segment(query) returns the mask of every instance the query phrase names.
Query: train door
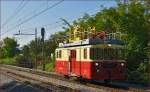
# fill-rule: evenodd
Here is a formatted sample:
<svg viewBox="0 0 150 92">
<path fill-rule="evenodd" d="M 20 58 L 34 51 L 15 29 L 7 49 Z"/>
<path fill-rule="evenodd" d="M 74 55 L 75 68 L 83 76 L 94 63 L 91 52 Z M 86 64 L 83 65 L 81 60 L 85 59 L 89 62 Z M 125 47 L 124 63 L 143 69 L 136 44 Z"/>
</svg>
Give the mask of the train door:
<svg viewBox="0 0 150 92">
<path fill-rule="evenodd" d="M 71 50 L 70 55 L 70 72 L 71 74 L 75 74 L 76 61 L 76 50 Z"/>
</svg>

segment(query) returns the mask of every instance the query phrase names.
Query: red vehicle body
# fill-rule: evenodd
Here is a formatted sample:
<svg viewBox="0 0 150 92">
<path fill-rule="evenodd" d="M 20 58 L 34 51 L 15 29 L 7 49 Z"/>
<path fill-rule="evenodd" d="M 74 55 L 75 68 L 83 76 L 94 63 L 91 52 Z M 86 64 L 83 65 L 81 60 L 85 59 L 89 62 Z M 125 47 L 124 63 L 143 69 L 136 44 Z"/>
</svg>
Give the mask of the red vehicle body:
<svg viewBox="0 0 150 92">
<path fill-rule="evenodd" d="M 84 44 L 84 42 L 80 42 L 80 44 L 72 45 L 74 44 L 60 46 L 60 47 L 56 49 L 56 57 L 55 70 L 56 72 L 64 75 L 71 76 L 81 77 L 85 79 L 94 80 L 125 80 L 124 73 L 126 67 L 126 63 L 123 57 L 124 57 L 124 49 L 123 45 L 116 43 L 115 42 L 115 41 L 108 40 L 106 43 L 101 42 L 92 44 L 94 42 L 88 42 L 88 44 Z"/>
</svg>

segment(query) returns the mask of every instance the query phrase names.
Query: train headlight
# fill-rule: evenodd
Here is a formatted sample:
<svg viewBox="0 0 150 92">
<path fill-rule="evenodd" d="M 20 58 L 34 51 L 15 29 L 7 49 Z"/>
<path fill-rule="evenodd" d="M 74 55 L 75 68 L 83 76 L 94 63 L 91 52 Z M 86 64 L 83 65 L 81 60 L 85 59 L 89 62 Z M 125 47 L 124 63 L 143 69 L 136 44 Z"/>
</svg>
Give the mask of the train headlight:
<svg viewBox="0 0 150 92">
<path fill-rule="evenodd" d="M 121 62 L 121 66 L 124 66 L 126 64 L 122 63 Z"/>
<path fill-rule="evenodd" d="M 98 66 L 100 64 L 96 63 L 95 62 L 95 66 Z"/>
<path fill-rule="evenodd" d="M 109 44 L 107 45 L 110 47 L 113 45 Z"/>
</svg>

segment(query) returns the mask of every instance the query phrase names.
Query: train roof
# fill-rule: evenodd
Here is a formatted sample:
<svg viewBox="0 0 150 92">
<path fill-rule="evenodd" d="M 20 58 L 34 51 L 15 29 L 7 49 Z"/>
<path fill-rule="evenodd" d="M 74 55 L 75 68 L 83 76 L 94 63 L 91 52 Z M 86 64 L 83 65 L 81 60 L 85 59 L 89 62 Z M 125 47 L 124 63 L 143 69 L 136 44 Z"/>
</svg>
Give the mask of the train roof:
<svg viewBox="0 0 150 92">
<path fill-rule="evenodd" d="M 59 48 L 64 48 L 71 47 L 80 46 L 91 45 L 95 45 L 100 44 L 98 45 L 102 44 L 106 44 L 117 45 L 124 45 L 125 44 L 122 40 L 114 39 L 101 39 L 97 38 L 93 39 L 94 38 L 88 38 L 90 39 L 86 39 L 78 41 L 71 43 L 59 43 Z"/>
</svg>

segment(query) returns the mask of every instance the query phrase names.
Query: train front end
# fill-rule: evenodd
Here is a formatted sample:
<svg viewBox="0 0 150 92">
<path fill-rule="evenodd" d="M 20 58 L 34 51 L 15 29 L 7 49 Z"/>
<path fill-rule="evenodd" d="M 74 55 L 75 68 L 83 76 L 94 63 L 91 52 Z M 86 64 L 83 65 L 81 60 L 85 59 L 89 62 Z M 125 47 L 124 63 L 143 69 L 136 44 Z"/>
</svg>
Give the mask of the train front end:
<svg viewBox="0 0 150 92">
<path fill-rule="evenodd" d="M 109 45 L 111 44 L 104 44 L 106 45 L 101 46 L 103 45 L 96 45 L 91 48 L 90 49 L 90 58 L 92 61 L 92 68 L 91 75 L 92 79 L 97 80 L 102 80 L 106 81 L 115 80 L 125 80 L 125 74 L 127 63 L 126 65 L 125 56 L 125 50 L 124 46 L 120 45 L 113 44 Z"/>
</svg>

